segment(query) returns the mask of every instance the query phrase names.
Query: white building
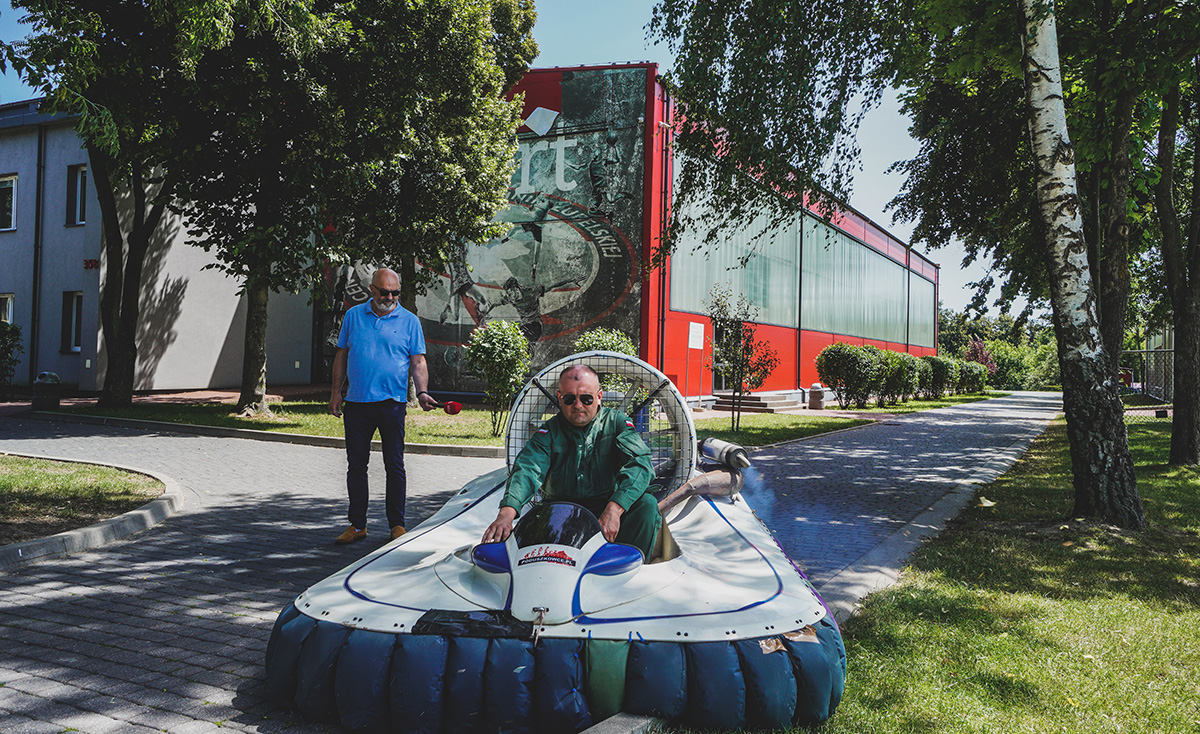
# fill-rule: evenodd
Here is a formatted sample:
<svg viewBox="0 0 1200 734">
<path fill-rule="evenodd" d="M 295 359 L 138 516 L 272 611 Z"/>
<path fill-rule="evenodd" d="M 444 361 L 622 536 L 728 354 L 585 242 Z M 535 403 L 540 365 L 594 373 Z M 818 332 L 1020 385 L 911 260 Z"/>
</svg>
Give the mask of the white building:
<svg viewBox="0 0 1200 734">
<path fill-rule="evenodd" d="M 88 174 L 88 155 L 74 129 L 74 117 L 39 113 L 39 100 L 0 105 L 0 319 L 20 326 L 24 348 L 13 383 L 30 384 L 42 370 L 57 373 L 64 383 L 95 392 L 103 387 L 105 360 L 98 308 L 103 265 L 101 217 L 93 183 Z M 186 231 L 177 217 L 168 216 L 160 227 L 161 237 L 152 245 L 143 274 L 135 390 L 162 390 L 236 387 L 240 382 L 245 318 L 245 298 L 238 295 L 239 282 L 217 270 L 203 270 L 214 259 L 201 249 L 186 244 Z M 314 381 L 314 314 L 307 295 L 272 294 L 268 343 L 268 383 L 305 384 Z"/>
</svg>

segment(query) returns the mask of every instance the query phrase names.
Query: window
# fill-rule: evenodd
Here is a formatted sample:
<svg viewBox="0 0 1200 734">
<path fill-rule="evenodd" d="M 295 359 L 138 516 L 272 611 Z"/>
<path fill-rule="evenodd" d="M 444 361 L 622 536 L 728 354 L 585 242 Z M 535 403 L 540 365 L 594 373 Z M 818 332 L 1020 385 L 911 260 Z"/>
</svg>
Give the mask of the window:
<svg viewBox="0 0 1200 734">
<path fill-rule="evenodd" d="M 0 294 L 0 322 L 11 324 L 14 318 L 14 294 Z"/>
<path fill-rule="evenodd" d="M 16 191 L 17 175 L 0 175 L 0 230 L 13 230 L 16 226 Z"/>
<path fill-rule="evenodd" d="M 67 226 L 84 224 L 86 220 L 87 178 L 87 165 L 76 165 L 68 168 L 68 182 L 66 222 Z"/>
<path fill-rule="evenodd" d="M 72 352 L 80 352 L 82 343 L 82 314 L 83 296 L 82 292 L 69 292 L 63 292 L 61 351 L 65 353 Z"/>
</svg>

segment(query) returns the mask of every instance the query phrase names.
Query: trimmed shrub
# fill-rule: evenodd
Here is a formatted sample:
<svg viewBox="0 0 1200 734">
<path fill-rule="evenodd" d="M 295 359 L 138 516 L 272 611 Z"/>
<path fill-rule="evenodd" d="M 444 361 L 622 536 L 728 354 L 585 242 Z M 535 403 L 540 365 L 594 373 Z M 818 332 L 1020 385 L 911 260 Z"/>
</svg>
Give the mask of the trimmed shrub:
<svg viewBox="0 0 1200 734">
<path fill-rule="evenodd" d="M 819 376 L 823 385 L 833 390 L 841 409 L 847 409 L 851 404 L 865 408 L 880 365 L 876 357 L 863 348 L 839 342 L 825 348 L 818 354 L 816 362 Z"/>
<path fill-rule="evenodd" d="M 916 377 L 916 369 L 911 363 L 912 355 L 886 350 L 879 350 L 880 369 L 877 381 L 876 398 L 879 406 L 894 405 L 912 393 L 914 388 L 910 388 L 910 381 Z"/>
<path fill-rule="evenodd" d="M 924 397 L 931 399 L 941 398 L 949 390 L 956 389 L 958 380 L 958 369 L 955 359 L 930 355 L 921 358 L 931 366 L 932 374 L 928 388 L 922 391 Z"/>
<path fill-rule="evenodd" d="M 574 352 L 597 351 L 610 351 L 637 357 L 638 353 L 637 347 L 625 333 L 616 329 L 596 328 L 580 335 L 574 342 Z"/>
<path fill-rule="evenodd" d="M 901 357 L 904 367 L 904 374 L 900 398 L 900 402 L 906 402 L 918 394 L 920 376 L 923 363 L 920 359 L 909 353 L 905 352 L 903 353 L 895 353 Z"/>
<path fill-rule="evenodd" d="M 959 366 L 960 372 L 958 382 L 958 393 L 963 394 L 972 394 L 982 392 L 987 384 L 987 370 L 985 365 L 974 361 L 960 361 Z"/>
<path fill-rule="evenodd" d="M 930 362 L 923 358 L 916 358 L 918 374 L 917 389 L 914 395 L 924 398 L 928 398 L 932 392 L 933 368 Z"/>
<path fill-rule="evenodd" d="M 855 347 L 863 356 L 864 379 L 860 382 L 857 381 L 848 385 L 849 398 L 853 407 L 857 409 L 866 409 L 872 396 L 878 394 L 881 384 L 883 369 L 883 350 L 870 345 Z"/>
<path fill-rule="evenodd" d="M 626 334 L 616 329 L 597 328 L 580 335 L 575 341 L 573 347 L 575 352 L 598 351 L 609 351 L 636 357 L 638 356 L 638 349 Z M 601 376 L 601 388 L 603 392 L 624 394 L 630 389 L 630 383 L 622 379 L 617 375 L 610 374 Z"/>
<path fill-rule="evenodd" d="M 504 424 L 504 418 L 512 401 L 523 384 L 531 359 L 528 342 L 517 323 L 497 320 L 489 322 L 473 331 L 465 352 L 467 370 L 482 378 L 485 383 L 485 399 L 490 406 L 492 435 L 499 436 Z"/>
</svg>

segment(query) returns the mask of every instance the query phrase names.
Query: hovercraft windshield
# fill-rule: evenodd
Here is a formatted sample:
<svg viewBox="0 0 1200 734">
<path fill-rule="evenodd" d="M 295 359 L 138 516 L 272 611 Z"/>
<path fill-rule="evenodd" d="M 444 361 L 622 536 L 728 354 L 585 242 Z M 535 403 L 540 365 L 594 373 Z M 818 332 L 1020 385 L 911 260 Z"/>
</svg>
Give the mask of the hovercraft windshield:
<svg viewBox="0 0 1200 734">
<path fill-rule="evenodd" d="M 536 545 L 556 544 L 581 549 L 589 539 L 601 532 L 601 526 L 593 514 L 582 506 L 568 502 L 553 502 L 540 505 L 521 518 L 515 526 L 513 533 L 518 549 Z"/>
</svg>

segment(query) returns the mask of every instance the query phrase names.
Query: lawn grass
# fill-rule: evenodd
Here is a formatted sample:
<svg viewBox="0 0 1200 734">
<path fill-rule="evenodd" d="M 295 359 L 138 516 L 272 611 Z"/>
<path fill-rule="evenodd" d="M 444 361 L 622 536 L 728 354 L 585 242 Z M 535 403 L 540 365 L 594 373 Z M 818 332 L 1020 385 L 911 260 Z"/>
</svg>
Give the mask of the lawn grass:
<svg viewBox="0 0 1200 734">
<path fill-rule="evenodd" d="M 231 405 L 219 403 L 173 404 L 136 404 L 123 408 L 101 408 L 94 406 L 71 406 L 62 408 L 66 412 L 124 418 L 337 437 L 343 436 L 342 420 L 329 414 L 327 403 L 315 401 L 271 403 L 274 417 L 243 418 L 236 415 Z M 812 435 L 868 422 L 864 420 L 821 415 L 767 414 L 744 414 L 741 422 L 742 430 L 737 434 L 730 433 L 727 416 L 697 421 L 697 431 L 748 446 L 764 445 Z M 406 425 L 407 443 L 452 444 L 503 446 L 503 438 L 491 436 L 490 415 L 486 408 L 465 407 L 458 415 L 450 416 L 441 411 L 408 410 Z"/>
<path fill-rule="evenodd" d="M 181 404 L 139 403 L 123 408 L 100 408 L 96 406 L 63 406 L 62 411 L 79 414 L 334 437 L 343 437 L 342 420 L 329 414 L 327 403 L 320 401 L 285 401 L 271 404 L 274 416 L 239 417 L 228 403 L 195 403 Z M 761 446 L 805 437 L 862 424 L 870 421 L 811 412 L 800 414 L 742 414 L 739 433 L 729 431 L 730 419 L 724 416 L 702 419 L 695 423 L 701 437 L 710 435 L 745 446 Z M 439 410 L 426 412 L 411 408 L 407 413 L 406 438 L 407 443 L 501 446 L 504 439 L 491 435 L 489 410 L 482 406 L 466 406 L 458 415 L 450 416 Z M 988 399 L 1008 393 L 990 393 L 982 395 L 951 396 L 938 400 L 914 400 L 907 404 L 869 410 L 882 414 L 907 413 Z"/>
<path fill-rule="evenodd" d="M 958 395 L 947 395 L 937 399 L 913 398 L 906 402 L 888 406 L 880 407 L 873 401 L 862 412 L 886 414 L 906 414 L 928 410 L 965 404 L 1011 395 L 1011 392 L 993 391 L 988 391 L 983 393 Z M 836 400 L 833 401 L 833 407 L 837 406 Z M 829 408 L 829 400 L 825 403 Z"/>
<path fill-rule="evenodd" d="M 744 446 L 764 446 L 873 422 L 869 420 L 823 415 L 814 411 L 813 413 L 799 414 L 778 413 L 774 414 L 747 413 L 741 414 L 738 433 L 730 430 L 731 418 L 723 416 L 707 418 L 695 421 L 698 440 L 710 436 Z"/>
<path fill-rule="evenodd" d="M 1195 469 L 1166 466 L 1170 426 L 1137 424 L 1128 428 L 1150 529 L 1136 533 L 1070 517 L 1072 491 L 1064 423 L 1060 420 L 1034 443 L 1026 457 L 996 482 L 980 489 L 971 507 L 913 556 L 898 585 L 867 597 L 860 614 L 844 626 L 849 666 L 845 698 L 832 720 L 817 731 L 829 734 L 936 732 L 1142 732 L 1147 733 L 1200 732 L 1200 507 L 1197 502 L 1200 476 Z"/>
<path fill-rule="evenodd" d="M 334 437 L 342 437 L 344 433 L 342 419 L 329 414 L 328 403 L 321 401 L 286 401 L 270 404 L 274 416 L 240 417 L 234 413 L 232 405 L 223 403 L 161 404 L 136 403 L 125 408 L 100 408 L 96 406 L 71 406 L 62 408 L 65 412 L 123 418 Z M 465 406 L 459 414 L 450 416 L 439 410 L 426 412 L 413 408 L 407 412 L 406 429 L 406 442 L 413 443 L 483 445 L 502 446 L 502 438 L 491 436 L 489 410 Z"/>
<path fill-rule="evenodd" d="M 162 493 L 163 487 L 157 480 L 144 475 L 98 466 L 0 455 L 0 545 L 41 537 L 88 525 L 137 508 Z"/>
</svg>

